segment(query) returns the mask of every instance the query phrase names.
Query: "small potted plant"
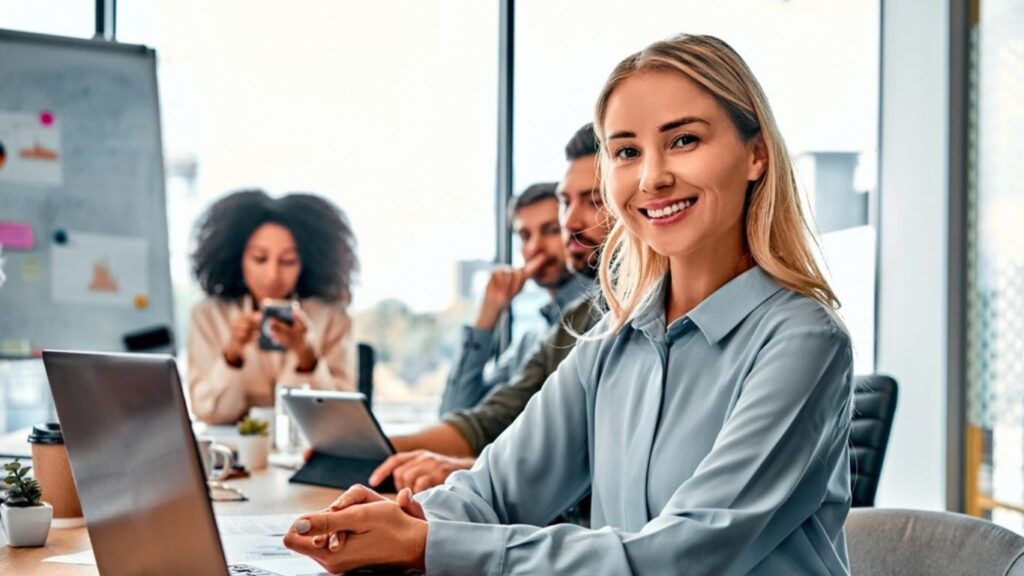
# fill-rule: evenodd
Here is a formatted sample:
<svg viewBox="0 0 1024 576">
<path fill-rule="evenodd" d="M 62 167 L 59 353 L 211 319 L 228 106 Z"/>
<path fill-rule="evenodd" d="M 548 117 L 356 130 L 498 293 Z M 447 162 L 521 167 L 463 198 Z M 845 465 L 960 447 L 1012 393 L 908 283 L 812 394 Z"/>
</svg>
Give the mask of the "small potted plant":
<svg viewBox="0 0 1024 576">
<path fill-rule="evenodd" d="M 22 466 L 18 459 L 3 466 L 7 474 L 4 482 L 11 486 L 0 505 L 0 519 L 9 545 L 13 547 L 36 547 L 45 545 L 50 526 L 53 512 L 51 504 L 41 501 L 42 491 L 36 479 L 27 476 L 32 466 Z"/>
<path fill-rule="evenodd" d="M 238 431 L 240 436 L 237 441 L 238 463 L 252 471 L 267 467 L 269 448 L 269 424 L 265 421 L 246 416 L 238 425 Z"/>
</svg>

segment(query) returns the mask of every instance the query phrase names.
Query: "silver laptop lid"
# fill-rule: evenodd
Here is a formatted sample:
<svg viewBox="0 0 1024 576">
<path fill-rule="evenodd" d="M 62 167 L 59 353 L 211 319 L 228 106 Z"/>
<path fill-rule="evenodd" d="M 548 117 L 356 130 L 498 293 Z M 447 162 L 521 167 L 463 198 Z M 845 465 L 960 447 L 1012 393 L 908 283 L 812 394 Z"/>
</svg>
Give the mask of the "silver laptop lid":
<svg viewBox="0 0 1024 576">
<path fill-rule="evenodd" d="M 43 359 L 98 567 L 102 575 L 224 575 L 228 572 L 174 360 L 166 356 L 108 354 L 44 351 Z"/>
</svg>

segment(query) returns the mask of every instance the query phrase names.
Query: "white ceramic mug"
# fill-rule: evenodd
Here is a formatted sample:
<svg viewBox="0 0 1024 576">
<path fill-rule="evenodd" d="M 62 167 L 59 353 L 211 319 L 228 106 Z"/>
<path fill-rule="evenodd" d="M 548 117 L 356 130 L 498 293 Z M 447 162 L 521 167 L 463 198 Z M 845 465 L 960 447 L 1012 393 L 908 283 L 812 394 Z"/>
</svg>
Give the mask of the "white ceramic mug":
<svg viewBox="0 0 1024 576">
<path fill-rule="evenodd" d="M 275 433 L 276 415 L 274 406 L 268 407 L 251 407 L 248 412 L 248 417 L 252 419 L 261 421 L 268 424 L 268 436 L 271 441 L 271 447 L 273 448 Z"/>
<path fill-rule="evenodd" d="M 231 443 L 236 447 L 237 459 L 238 463 L 251 471 L 259 470 L 267 467 L 270 444 L 270 437 L 261 435 L 241 436 L 241 435 L 236 438 L 232 438 Z"/>
<path fill-rule="evenodd" d="M 234 457 L 232 450 L 225 446 L 214 443 L 212 439 L 208 438 L 198 438 L 197 443 L 200 453 L 200 457 L 207 480 L 212 481 L 217 481 L 224 480 L 231 472 L 231 467 Z"/>
</svg>

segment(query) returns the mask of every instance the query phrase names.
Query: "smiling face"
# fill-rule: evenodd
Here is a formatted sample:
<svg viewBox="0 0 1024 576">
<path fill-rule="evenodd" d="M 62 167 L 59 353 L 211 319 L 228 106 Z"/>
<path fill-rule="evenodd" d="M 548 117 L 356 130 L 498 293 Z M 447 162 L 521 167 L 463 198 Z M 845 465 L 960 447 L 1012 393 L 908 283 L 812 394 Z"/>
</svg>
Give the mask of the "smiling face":
<svg viewBox="0 0 1024 576">
<path fill-rule="evenodd" d="M 302 265 L 293 235 L 287 228 L 279 224 L 267 223 L 256 229 L 249 238 L 243 255 L 242 270 L 245 284 L 257 304 L 266 298 L 277 299 L 286 299 L 294 292 L 301 270 Z"/>
<path fill-rule="evenodd" d="M 723 257 L 736 258 L 745 252 L 744 207 L 748 182 L 759 179 L 768 161 L 759 137 L 742 140 L 724 108 L 697 84 L 680 73 L 654 70 L 639 72 L 626 79 L 611 93 L 603 120 L 604 152 L 609 157 L 606 174 L 609 195 L 628 229 L 656 252 L 671 259 L 699 263 Z"/>
</svg>

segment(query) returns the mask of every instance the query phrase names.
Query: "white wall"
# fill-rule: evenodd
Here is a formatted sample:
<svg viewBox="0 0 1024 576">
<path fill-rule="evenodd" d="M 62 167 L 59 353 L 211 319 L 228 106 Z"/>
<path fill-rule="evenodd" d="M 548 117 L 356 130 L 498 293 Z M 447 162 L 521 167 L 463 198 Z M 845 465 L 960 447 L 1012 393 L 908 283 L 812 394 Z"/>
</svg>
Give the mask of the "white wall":
<svg viewBox="0 0 1024 576">
<path fill-rule="evenodd" d="M 878 506 L 945 509 L 946 439 L 947 196 L 948 72 L 948 0 L 883 0 L 883 51 L 881 168 L 880 172 L 881 240 L 877 371 L 892 375 L 900 385 L 899 406 L 877 500 Z"/>
</svg>

